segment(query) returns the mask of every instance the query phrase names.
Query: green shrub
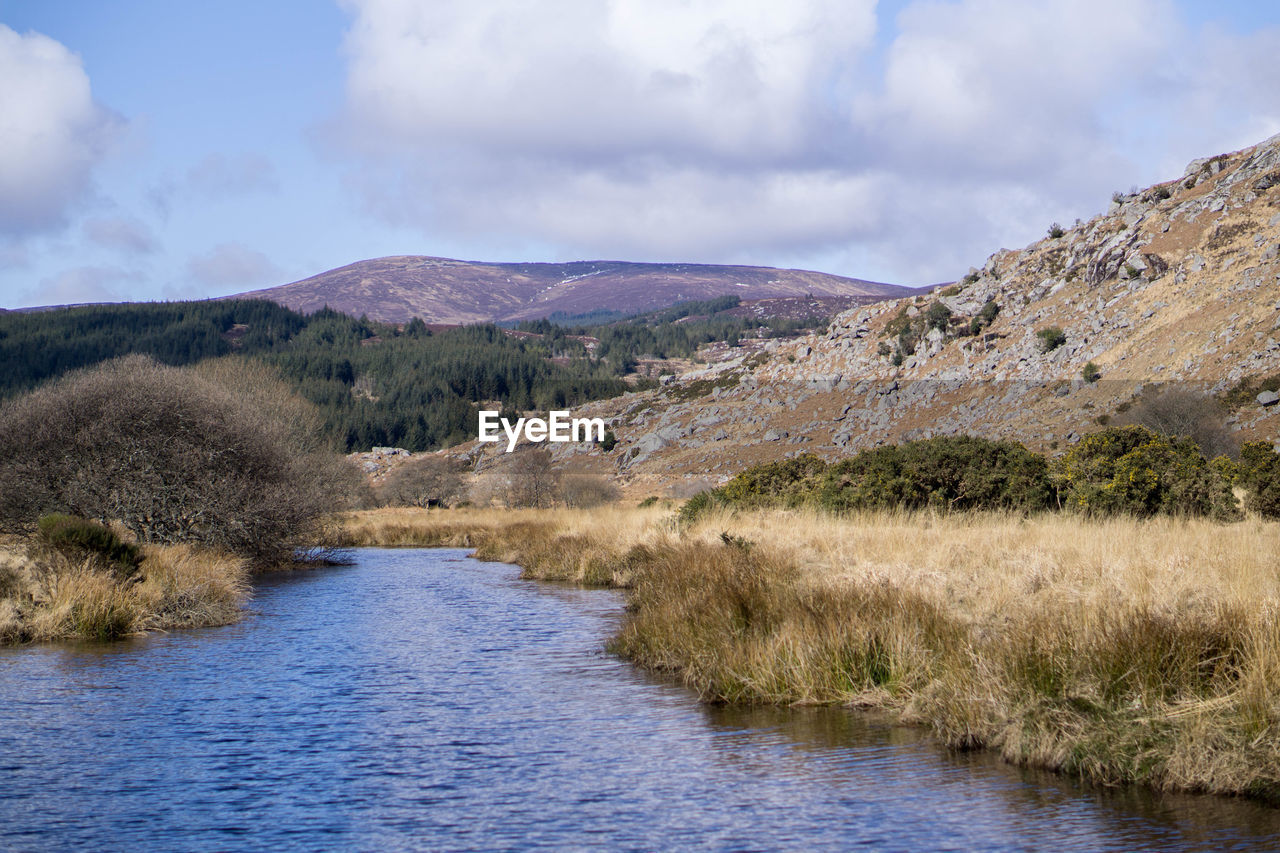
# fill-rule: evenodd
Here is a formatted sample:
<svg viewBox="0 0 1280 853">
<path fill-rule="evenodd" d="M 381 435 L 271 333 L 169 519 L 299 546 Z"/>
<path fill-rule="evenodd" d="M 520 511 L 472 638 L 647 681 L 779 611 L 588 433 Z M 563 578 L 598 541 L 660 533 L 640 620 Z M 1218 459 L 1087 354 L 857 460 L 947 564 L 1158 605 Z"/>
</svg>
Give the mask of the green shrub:
<svg viewBox="0 0 1280 853">
<path fill-rule="evenodd" d="M 1065 344 L 1067 338 L 1065 333 L 1060 327 L 1052 326 L 1037 331 L 1036 335 L 1039 340 L 1039 348 L 1042 353 L 1047 353 L 1052 351 Z"/>
<path fill-rule="evenodd" d="M 977 335 L 985 328 L 991 325 L 1000 310 L 1000 306 L 992 299 L 988 299 L 979 311 L 971 320 L 968 329 L 969 335 Z"/>
<path fill-rule="evenodd" d="M 115 533 L 103 524 L 76 516 L 62 513 L 52 513 L 43 516 L 37 521 L 38 536 L 47 544 L 64 553 L 96 556 L 106 563 L 120 579 L 132 578 L 144 556 L 137 547 L 120 539 Z"/>
<path fill-rule="evenodd" d="M 1052 504 L 1053 492 L 1045 458 L 1012 441 L 995 441 L 969 436 L 935 438 L 865 451 L 826 468 L 815 497 L 821 505 L 832 510 L 916 508 L 930 507 L 942 510 L 1001 509 L 1032 511 L 1047 508 Z"/>
<path fill-rule="evenodd" d="M 951 309 L 941 302 L 935 301 L 929 306 L 924 315 L 927 328 L 940 330 L 945 332 L 952 314 Z"/>
<path fill-rule="evenodd" d="M 984 325 L 988 325 L 993 321 L 1000 311 L 1000 307 L 993 299 L 989 299 L 982 307 L 977 315 Z"/>
<path fill-rule="evenodd" d="M 1245 508 L 1268 518 L 1280 518 L 1280 456 L 1269 442 L 1248 442 L 1241 448 L 1240 459 L 1236 469 L 1235 483 L 1246 490 Z"/>
<path fill-rule="evenodd" d="M 1054 477 L 1063 506 L 1091 513 L 1136 515 L 1173 514 L 1209 516 L 1225 519 L 1237 517 L 1238 511 L 1229 480 L 1221 467 L 1210 464 L 1190 438 L 1163 436 L 1137 425 L 1109 428 L 1087 436 L 1055 464 Z"/>
<path fill-rule="evenodd" d="M 652 495 L 645 498 L 638 504 L 639 508 L 647 508 L 655 505 L 658 501 L 658 497 Z"/>
<path fill-rule="evenodd" d="M 1049 228 L 1047 233 L 1049 238 L 1056 239 L 1064 236 L 1065 232 L 1062 226 L 1055 221 Z"/>
<path fill-rule="evenodd" d="M 766 505 L 780 505 L 795 506 L 803 503 L 816 487 L 817 482 L 828 466 L 825 462 L 813 454 L 803 454 L 791 458 L 754 466 L 741 472 L 715 491 L 716 495 L 726 502 L 739 506 L 748 507 Z"/>
<path fill-rule="evenodd" d="M 692 524 L 713 507 L 722 504 L 712 490 L 700 492 L 687 500 L 682 506 L 678 514 L 677 520 L 679 524 L 684 525 Z"/>
<path fill-rule="evenodd" d="M 1082 377 L 1086 383 L 1092 384 L 1100 378 L 1101 372 L 1094 362 L 1089 361 L 1082 370 Z"/>
<path fill-rule="evenodd" d="M 612 451 L 617 444 L 618 440 L 615 434 L 611 428 L 606 428 L 603 439 L 600 445 L 603 452 L 607 453 Z"/>
</svg>

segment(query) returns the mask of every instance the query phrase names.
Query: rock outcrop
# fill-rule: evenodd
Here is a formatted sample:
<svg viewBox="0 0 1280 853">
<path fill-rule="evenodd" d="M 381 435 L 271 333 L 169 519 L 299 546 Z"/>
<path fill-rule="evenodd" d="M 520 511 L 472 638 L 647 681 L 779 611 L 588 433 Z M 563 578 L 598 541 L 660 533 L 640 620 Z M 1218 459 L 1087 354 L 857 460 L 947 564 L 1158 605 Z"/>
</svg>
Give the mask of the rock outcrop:
<svg viewBox="0 0 1280 853">
<path fill-rule="evenodd" d="M 1020 440 L 1036 450 L 1059 453 L 1157 387 L 1174 382 L 1230 402 L 1227 424 L 1240 440 L 1275 440 L 1280 420 L 1273 379 L 1280 373 L 1280 136 L 1247 150 L 1194 161 L 1179 178 L 1136 192 L 1116 195 L 1106 213 L 1062 229 L 1019 251 L 999 250 L 956 282 L 927 294 L 852 309 L 837 316 L 826 331 L 797 341 L 778 342 L 684 374 L 656 389 L 582 407 L 582 414 L 606 417 L 620 442 L 609 455 L 596 448 L 555 448 L 557 457 L 615 476 L 632 494 L 686 495 L 702 485 L 718 483 L 750 464 L 806 452 L 833 458 L 879 444 L 961 432 Z"/>
</svg>

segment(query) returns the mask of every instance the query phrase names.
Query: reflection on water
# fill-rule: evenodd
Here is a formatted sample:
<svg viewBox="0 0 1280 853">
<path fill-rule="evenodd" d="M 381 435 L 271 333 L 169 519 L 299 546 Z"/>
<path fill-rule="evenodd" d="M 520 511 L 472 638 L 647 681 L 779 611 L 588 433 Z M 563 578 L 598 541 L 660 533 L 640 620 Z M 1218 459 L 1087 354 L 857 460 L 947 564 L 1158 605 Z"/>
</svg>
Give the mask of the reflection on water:
<svg viewBox="0 0 1280 853">
<path fill-rule="evenodd" d="M 143 638 L 110 646 L 42 647 L 0 652 L 0 849 L 86 848 L 223 849 L 781 849 L 992 850 L 1275 849 L 1280 813 L 1241 801 L 1086 789 L 1044 774 L 1012 769 L 982 754 L 947 755 L 918 731 L 838 709 L 747 709 L 703 706 L 677 686 L 651 679 L 600 651 L 621 609 L 617 594 L 518 581 L 513 567 L 465 559 L 463 551 L 360 551 L 357 566 L 278 578 L 260 585 L 252 615 L 237 626 Z"/>
</svg>

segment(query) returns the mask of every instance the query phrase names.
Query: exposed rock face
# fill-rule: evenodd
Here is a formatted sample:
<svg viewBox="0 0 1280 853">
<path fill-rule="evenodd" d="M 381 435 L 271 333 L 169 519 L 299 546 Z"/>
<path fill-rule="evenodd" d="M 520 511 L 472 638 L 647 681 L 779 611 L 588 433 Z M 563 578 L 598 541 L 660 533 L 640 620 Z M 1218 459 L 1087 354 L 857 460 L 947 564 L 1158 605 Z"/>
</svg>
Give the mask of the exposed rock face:
<svg viewBox="0 0 1280 853">
<path fill-rule="evenodd" d="M 581 407 L 585 414 L 606 416 L 620 442 L 611 455 L 594 448 L 584 455 L 601 472 L 613 472 L 633 494 L 683 493 L 691 482 L 720 482 L 748 465 L 806 452 L 833 458 L 878 444 L 960 433 L 1017 439 L 1038 450 L 1061 452 L 1150 388 L 1172 382 L 1217 395 L 1280 372 L 1280 136 L 1245 151 L 1194 161 L 1181 178 L 1116 198 L 1106 213 L 1018 251 L 1000 250 L 955 284 L 932 293 L 853 309 L 837 316 L 826 331 L 801 340 L 767 344 L 762 354 L 738 356 L 684 375 L 658 389 Z M 1236 401 L 1228 422 L 1241 440 L 1276 440 L 1280 425 L 1280 395 L 1253 391 Z M 1049 348 L 1042 332 L 1060 328 L 1063 341 Z M 918 334 L 901 337 L 898 332 L 911 323 Z"/>
</svg>

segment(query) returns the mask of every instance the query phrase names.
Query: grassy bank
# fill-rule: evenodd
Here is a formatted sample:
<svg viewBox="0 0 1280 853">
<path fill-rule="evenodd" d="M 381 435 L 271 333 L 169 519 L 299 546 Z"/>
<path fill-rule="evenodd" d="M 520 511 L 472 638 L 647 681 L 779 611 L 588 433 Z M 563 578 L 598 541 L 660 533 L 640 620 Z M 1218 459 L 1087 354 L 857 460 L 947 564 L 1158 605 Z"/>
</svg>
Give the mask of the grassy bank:
<svg viewBox="0 0 1280 853">
<path fill-rule="evenodd" d="M 1253 520 L 1226 526 L 1199 520 L 1088 520 L 1069 516 L 934 515 L 880 513 L 840 518 L 804 512 L 711 513 L 686 531 L 678 529 L 661 510 L 373 512 L 348 516 L 343 525 L 347 544 L 439 544 L 477 547 L 484 558 L 517 562 L 531 576 L 629 586 L 632 608 L 611 648 L 642 665 L 676 674 L 710 701 L 847 704 L 888 710 L 903 720 L 929 726 L 951 748 L 992 748 L 1014 763 L 1041 766 L 1105 784 L 1137 782 L 1160 788 L 1249 795 L 1280 802 L 1280 525 Z"/>
<path fill-rule="evenodd" d="M 428 510 L 409 508 L 389 508 L 347 513 L 338 517 L 328 544 L 340 547 L 383 546 L 430 546 L 475 548 L 478 559 L 515 563 L 523 567 L 522 578 L 622 587 L 631 585 L 638 558 L 652 542 L 671 536 L 671 512 L 660 508 L 632 509 L 607 506 L 586 510 L 556 509 L 484 509 Z"/>
<path fill-rule="evenodd" d="M 30 541 L 13 538 L 0 545 L 0 645 L 72 639 L 108 640 L 144 631 L 228 624 L 236 620 L 249 593 L 247 568 L 243 560 L 220 553 L 186 546 L 142 546 L 143 557 L 136 576 L 125 580 L 93 556 L 74 557 Z"/>
</svg>

